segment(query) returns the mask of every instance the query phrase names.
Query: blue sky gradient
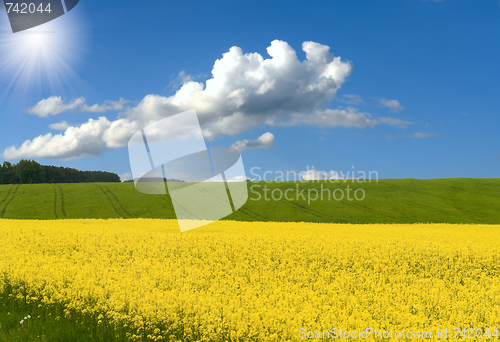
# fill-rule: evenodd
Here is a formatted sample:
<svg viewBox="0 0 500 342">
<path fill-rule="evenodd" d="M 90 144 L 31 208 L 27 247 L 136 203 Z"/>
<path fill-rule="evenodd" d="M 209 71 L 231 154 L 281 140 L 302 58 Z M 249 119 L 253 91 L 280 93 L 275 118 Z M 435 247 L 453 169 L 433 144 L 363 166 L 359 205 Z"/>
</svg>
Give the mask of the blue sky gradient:
<svg viewBox="0 0 500 342">
<path fill-rule="evenodd" d="M 178 1 L 119 2 L 106 0 L 97 2 L 82 0 L 75 9 L 55 21 L 30 30 L 35 32 L 46 31 L 41 39 L 50 40 L 51 51 L 67 64 L 68 69 L 55 62 L 48 67 L 42 62 L 24 76 L 18 87 L 9 87 L 26 65 L 0 66 L 1 116 L 0 153 L 13 145 L 17 149 L 26 141 L 51 132 L 55 135 L 65 132 L 51 129 L 49 125 L 64 121 L 73 127 L 103 116 L 111 121 L 121 118 L 128 109 L 137 107 L 146 95 L 172 96 L 182 85 L 180 74 L 202 83 L 209 79 L 215 62 L 236 45 L 245 53 L 258 53 L 266 59 L 270 58 L 266 50 L 275 39 L 287 42 L 295 51 L 300 62 L 306 58 L 301 44 L 310 41 L 328 46 L 333 55 L 352 65 L 352 71 L 337 91 L 334 99 L 323 105 L 332 110 L 352 107 L 375 118 L 389 117 L 412 124 L 402 125 L 379 124 L 372 127 L 324 127 L 312 124 L 285 126 L 268 125 L 262 120 L 235 134 L 221 134 L 207 143 L 211 146 L 229 146 L 246 139 L 252 141 L 270 131 L 274 137 L 274 144 L 265 148 L 248 148 L 241 153 L 247 171 L 254 167 L 272 171 L 301 170 L 314 167 L 319 170 L 344 172 L 352 170 L 378 171 L 380 178 L 500 177 L 500 145 L 498 137 L 500 99 L 498 95 L 500 23 L 500 5 L 498 0 L 467 1 L 459 0 L 426 1 L 418 0 L 351 1 Z M 73 167 L 86 170 L 102 170 L 124 174 L 130 172 L 127 149 L 105 147 L 96 155 L 69 159 L 32 157 L 41 163 Z M 40 117 L 29 112 L 39 101 L 59 95 L 65 104 L 84 96 L 87 105 L 110 103 L 121 98 L 129 101 L 121 109 L 93 112 L 70 109 L 55 115 Z M 0 54 L 8 55 L 16 45 L 12 43 L 6 16 L 3 9 Z M 382 103 L 383 99 L 395 101 L 392 108 Z M 54 82 L 50 73 L 60 75 L 59 82 Z M 19 60 L 26 52 L 17 47 Z"/>
</svg>

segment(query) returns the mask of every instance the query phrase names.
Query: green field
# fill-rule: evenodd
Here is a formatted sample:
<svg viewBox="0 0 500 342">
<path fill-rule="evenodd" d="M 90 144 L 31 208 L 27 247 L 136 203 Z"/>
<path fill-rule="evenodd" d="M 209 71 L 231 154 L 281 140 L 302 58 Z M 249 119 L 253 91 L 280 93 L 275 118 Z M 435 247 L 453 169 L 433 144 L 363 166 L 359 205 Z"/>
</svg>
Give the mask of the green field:
<svg viewBox="0 0 500 342">
<path fill-rule="evenodd" d="M 400 180 L 382 180 L 370 183 L 359 183 L 352 181 L 334 183 L 324 182 L 284 182 L 278 183 L 248 182 L 249 189 L 253 186 L 248 202 L 239 210 L 225 219 L 244 221 L 290 221 L 350 223 L 477 223 L 500 224 L 500 179 L 434 179 L 430 180 L 402 179 Z M 0 218 L 13 219 L 66 219 L 89 218 L 175 218 L 175 214 L 169 197 L 164 195 L 148 195 L 138 192 L 132 183 L 89 183 L 81 184 L 0 185 Z M 352 189 L 364 189 L 365 199 L 361 201 L 344 199 L 340 200 L 328 199 L 327 188 L 331 193 L 337 188 L 347 193 L 347 185 Z M 264 186 L 269 189 L 266 196 L 270 199 L 273 190 L 276 199 L 280 196 L 279 188 L 282 192 L 291 189 L 287 194 L 291 200 L 264 200 Z M 323 189 L 325 198 L 308 202 L 307 194 L 310 190 L 312 197 Z M 303 197 L 297 193 L 303 190 Z M 341 197 L 338 191 L 337 198 Z"/>
</svg>

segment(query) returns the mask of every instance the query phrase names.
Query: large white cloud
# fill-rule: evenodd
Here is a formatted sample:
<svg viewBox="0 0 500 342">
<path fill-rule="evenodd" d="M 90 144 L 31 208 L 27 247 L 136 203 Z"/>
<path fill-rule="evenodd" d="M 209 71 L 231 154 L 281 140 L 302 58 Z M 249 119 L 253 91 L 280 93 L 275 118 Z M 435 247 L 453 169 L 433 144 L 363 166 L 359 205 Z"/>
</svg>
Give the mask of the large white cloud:
<svg viewBox="0 0 500 342">
<path fill-rule="evenodd" d="M 192 109 L 197 111 L 204 136 L 209 139 L 224 135 L 233 135 L 261 125 L 287 126 L 310 125 L 325 127 L 373 127 L 379 124 L 385 124 L 402 126 L 403 121 L 391 118 L 373 118 L 370 114 L 360 112 L 353 108 L 341 109 L 325 109 L 352 71 L 352 65 L 331 54 L 328 46 L 313 42 L 306 42 L 301 46 L 307 58 L 302 62 L 297 58 L 296 51 L 284 41 L 274 40 L 267 49 L 270 58 L 265 58 L 257 53 L 244 54 L 240 48 L 235 46 L 214 63 L 211 78 L 204 83 L 193 81 L 189 76 L 183 75 L 183 84 L 172 96 L 166 97 L 152 94 L 144 97 L 137 106 L 123 111 L 119 120 L 111 121 L 103 117 L 98 120 L 92 120 L 78 127 L 69 127 L 64 134 L 56 135 L 49 134 L 26 141 L 20 148 L 10 147 L 3 153 L 5 159 L 45 157 L 70 158 L 99 154 L 105 146 L 112 148 L 124 147 L 130 136 L 138 130 L 157 120 Z M 122 109 L 125 101 L 112 102 L 108 101 L 101 105 L 87 106 L 83 97 L 65 104 L 60 97 L 53 97 L 41 102 L 31 109 L 32 113 L 41 116 L 55 115 L 65 110 L 75 109 L 93 112 Z M 90 127 L 96 127 L 94 133 L 89 133 Z"/>
<path fill-rule="evenodd" d="M 190 109 L 196 109 L 206 137 L 210 139 L 220 135 L 236 134 L 266 122 L 286 119 L 294 114 L 301 113 L 313 115 L 318 108 L 323 107 L 331 100 L 352 70 L 351 64 L 331 55 L 327 46 L 312 42 L 305 42 L 302 47 L 306 54 L 306 60 L 301 62 L 297 57 L 296 52 L 286 42 L 275 40 L 267 50 L 271 58 L 266 59 L 257 53 L 244 54 L 239 47 L 233 47 L 213 64 L 212 77 L 205 84 L 187 80 L 173 96 L 167 97 L 147 95 L 138 106 L 125 112 L 127 118 L 139 120 L 157 120 Z"/>
</svg>

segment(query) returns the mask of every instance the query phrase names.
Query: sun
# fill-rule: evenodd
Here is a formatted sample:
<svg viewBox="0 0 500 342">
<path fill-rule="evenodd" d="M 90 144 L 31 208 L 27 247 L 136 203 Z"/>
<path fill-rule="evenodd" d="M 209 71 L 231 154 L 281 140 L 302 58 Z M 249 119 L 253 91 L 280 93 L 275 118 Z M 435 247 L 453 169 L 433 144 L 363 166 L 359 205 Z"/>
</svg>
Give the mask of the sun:
<svg viewBox="0 0 500 342">
<path fill-rule="evenodd" d="M 47 44 L 50 39 L 50 36 L 41 32 L 32 32 L 30 35 L 29 40 L 29 44 L 38 47 L 42 46 L 46 44 Z"/>
<path fill-rule="evenodd" d="M 70 96 L 86 87 L 85 83 L 73 69 L 72 65 L 81 58 L 84 47 L 84 35 L 77 21 L 66 18 L 59 18 L 62 20 L 56 20 L 28 30 L 16 33 L 12 33 L 9 22 L 4 20 L 0 21 L 0 103 L 8 102 L 24 106 L 38 100 L 40 96 L 55 95 Z"/>
</svg>

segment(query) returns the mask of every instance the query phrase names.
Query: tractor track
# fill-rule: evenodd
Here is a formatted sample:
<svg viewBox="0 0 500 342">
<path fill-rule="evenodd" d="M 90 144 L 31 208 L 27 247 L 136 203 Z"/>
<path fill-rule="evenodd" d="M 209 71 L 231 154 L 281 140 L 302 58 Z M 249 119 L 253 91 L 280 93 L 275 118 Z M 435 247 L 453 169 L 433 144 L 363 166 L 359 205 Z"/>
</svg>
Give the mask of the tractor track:
<svg viewBox="0 0 500 342">
<path fill-rule="evenodd" d="M 107 187 L 105 186 L 103 186 L 113 197 L 116 201 L 123 212 L 130 217 L 133 217 L 130 214 L 123 206 L 116 195 Z"/>
<path fill-rule="evenodd" d="M 64 194 L 61 186 L 57 184 L 52 184 L 52 185 L 54 189 L 54 210 L 55 218 L 57 219 L 62 218 L 66 218 L 67 217 L 65 209 L 64 196 Z M 60 199 L 60 212 L 62 212 L 61 218 L 57 212 L 58 204 L 57 204 Z"/>
<path fill-rule="evenodd" d="M 55 185 L 52 184 L 54 191 L 54 210 L 55 218 L 58 219 L 57 208 L 57 190 L 55 186 Z"/>
<path fill-rule="evenodd" d="M 6 196 L 0 203 L 0 205 L 4 203 L 6 201 L 10 194 L 12 190 L 15 186 L 16 185 L 12 185 L 8 192 Z"/>
<path fill-rule="evenodd" d="M 65 208 L 65 199 L 62 187 L 59 185 L 57 185 L 60 191 L 61 199 L 62 210 L 64 217 L 68 217 L 67 216 Z"/>
<path fill-rule="evenodd" d="M 7 201 L 1 213 L 1 217 L 3 218 L 5 217 L 5 213 L 7 209 L 11 203 L 16 197 L 17 193 L 18 190 L 20 185 L 17 185 L 15 190 L 14 194 L 11 199 Z M 12 187 L 9 191 L 9 195 L 11 193 Z M 5 202 L 5 201 L 7 198 L 2 201 Z"/>
<path fill-rule="evenodd" d="M 125 218 L 126 218 L 126 214 L 130 218 L 132 216 L 124 209 L 122 205 L 114 194 L 107 187 L 98 185 L 94 185 L 99 188 L 107 198 L 114 210 L 120 217 Z M 113 198 L 116 202 L 116 205 L 113 200 Z M 121 208 L 122 212 L 119 212 Z"/>
</svg>

